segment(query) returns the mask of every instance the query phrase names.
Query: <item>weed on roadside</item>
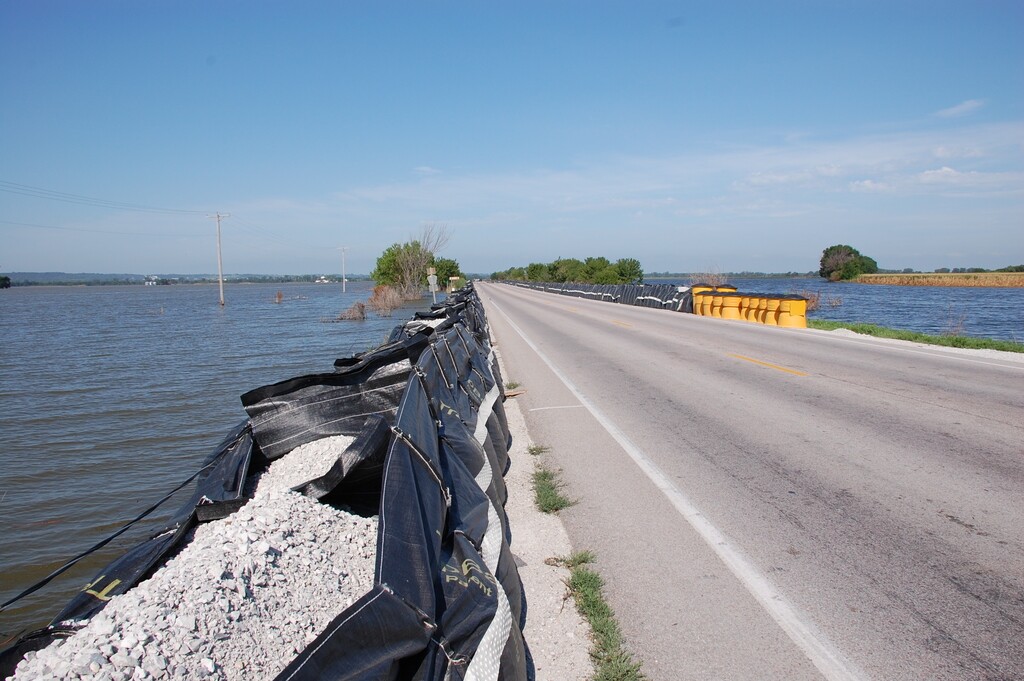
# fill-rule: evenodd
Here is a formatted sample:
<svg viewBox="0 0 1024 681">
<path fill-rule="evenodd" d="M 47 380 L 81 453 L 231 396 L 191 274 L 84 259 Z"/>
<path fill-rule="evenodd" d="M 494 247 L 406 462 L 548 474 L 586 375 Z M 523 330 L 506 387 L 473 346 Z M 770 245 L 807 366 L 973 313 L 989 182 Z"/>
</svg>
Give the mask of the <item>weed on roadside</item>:
<svg viewBox="0 0 1024 681">
<path fill-rule="evenodd" d="M 566 584 L 579 612 L 589 623 L 592 633 L 593 644 L 590 653 L 595 665 L 594 681 L 641 681 L 645 678 L 640 670 L 641 664 L 633 660 L 632 656 L 625 648 L 621 633 L 613 612 L 603 597 L 603 580 L 598 573 L 586 566 L 597 559 L 592 551 L 578 551 L 567 557 L 555 559 L 557 563 L 566 566 L 571 572 Z"/>
<path fill-rule="evenodd" d="M 550 451 L 550 447 L 542 445 L 536 444 L 532 444 L 527 447 L 527 452 L 532 456 L 537 456 L 544 453 Z"/>
<path fill-rule="evenodd" d="M 513 390 L 520 387 L 520 383 L 516 381 L 508 381 L 505 385 L 505 390 Z"/>
<path fill-rule="evenodd" d="M 535 494 L 535 499 L 538 509 L 545 513 L 555 513 L 576 503 L 559 492 L 562 485 L 558 479 L 556 472 L 543 466 L 538 466 L 533 473 L 533 483 Z"/>
</svg>

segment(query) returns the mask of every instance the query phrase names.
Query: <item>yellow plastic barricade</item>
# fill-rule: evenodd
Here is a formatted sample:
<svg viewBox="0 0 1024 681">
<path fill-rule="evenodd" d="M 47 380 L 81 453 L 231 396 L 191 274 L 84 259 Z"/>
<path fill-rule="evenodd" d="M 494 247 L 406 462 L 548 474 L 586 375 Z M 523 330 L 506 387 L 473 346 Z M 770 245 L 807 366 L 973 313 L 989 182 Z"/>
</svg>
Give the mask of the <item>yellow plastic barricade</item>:
<svg viewBox="0 0 1024 681">
<path fill-rule="evenodd" d="M 723 301 L 723 295 L 716 290 L 716 291 L 712 297 L 712 301 L 711 316 L 717 318 L 721 318 L 722 314 L 721 313 Z"/>
<path fill-rule="evenodd" d="M 764 322 L 765 325 L 778 325 L 778 314 L 781 301 L 779 298 L 768 298 L 767 301 L 766 312 Z"/>
<path fill-rule="evenodd" d="M 744 295 L 740 297 L 739 312 L 739 319 L 746 321 L 748 318 L 748 312 L 750 305 L 751 297 L 748 295 Z"/>
<path fill-rule="evenodd" d="M 791 300 L 789 296 L 782 296 L 779 300 L 779 306 L 777 314 L 777 326 L 787 327 L 791 326 L 790 321 L 790 314 Z"/>
<path fill-rule="evenodd" d="M 741 319 L 739 308 L 741 300 L 741 295 L 726 293 L 722 298 L 721 317 L 724 319 L 737 320 Z"/>
<path fill-rule="evenodd" d="M 760 313 L 761 301 L 765 299 L 759 296 L 755 298 L 751 298 L 751 306 L 746 309 L 746 321 L 755 323 L 756 324 L 760 321 L 758 317 L 759 311 Z"/>
<path fill-rule="evenodd" d="M 693 296 L 693 310 L 695 315 L 706 316 L 707 313 L 704 307 L 706 301 L 710 307 L 710 292 L 713 291 L 713 287 L 702 284 L 691 286 L 691 292 Z"/>
<path fill-rule="evenodd" d="M 785 324 L 780 315 L 779 326 L 786 326 L 792 328 L 807 328 L 806 317 L 807 299 L 800 296 L 792 296 L 789 300 L 789 313 Z"/>
<path fill-rule="evenodd" d="M 703 292 L 692 291 L 692 306 L 693 314 L 697 315 L 701 315 L 701 306 L 703 298 Z"/>
</svg>

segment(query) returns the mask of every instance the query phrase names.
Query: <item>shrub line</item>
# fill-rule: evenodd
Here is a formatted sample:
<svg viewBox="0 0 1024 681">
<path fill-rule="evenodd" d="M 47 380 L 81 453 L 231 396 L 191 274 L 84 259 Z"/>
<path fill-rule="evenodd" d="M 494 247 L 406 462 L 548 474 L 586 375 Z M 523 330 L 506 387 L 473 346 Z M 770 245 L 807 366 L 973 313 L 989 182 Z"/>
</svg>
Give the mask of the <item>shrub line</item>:
<svg viewBox="0 0 1024 681">
<path fill-rule="evenodd" d="M 818 320 L 808 320 L 808 327 L 821 330 L 832 330 L 843 328 L 859 333 L 879 337 L 910 341 L 941 346 L 972 349 L 988 349 L 1019 353 L 1024 352 L 1024 343 L 966 336 L 954 335 L 936 336 L 915 332 L 882 327 L 874 324 L 841 322 Z"/>
</svg>

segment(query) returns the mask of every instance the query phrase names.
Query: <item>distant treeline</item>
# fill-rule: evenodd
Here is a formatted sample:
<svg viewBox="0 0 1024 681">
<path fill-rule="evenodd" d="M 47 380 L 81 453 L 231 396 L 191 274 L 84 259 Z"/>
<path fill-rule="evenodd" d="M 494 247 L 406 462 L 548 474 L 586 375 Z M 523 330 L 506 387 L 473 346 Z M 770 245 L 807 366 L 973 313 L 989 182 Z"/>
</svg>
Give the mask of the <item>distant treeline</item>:
<svg viewBox="0 0 1024 681">
<path fill-rule="evenodd" d="M 103 274 L 83 273 L 40 272 L 14 272 L 0 276 L 0 289 L 12 286 L 82 286 L 143 285 L 149 282 L 161 285 L 213 283 L 218 281 L 217 275 L 173 275 Z M 235 283 L 310 283 L 321 280 L 340 283 L 341 279 L 340 275 L 264 275 L 245 274 L 241 275 L 225 275 L 225 281 Z M 368 275 L 346 275 L 349 281 L 368 280 Z"/>
<path fill-rule="evenodd" d="M 512 267 L 507 270 L 492 273 L 490 278 L 494 280 L 517 281 L 562 282 L 600 284 L 620 284 L 643 283 L 644 275 L 640 262 L 632 258 L 622 258 L 613 263 L 605 257 L 589 257 L 584 260 L 573 258 L 559 258 L 550 263 L 532 263 L 524 267 Z"/>
<path fill-rule="evenodd" d="M 761 272 L 743 271 L 741 272 L 729 272 L 713 273 L 718 276 L 729 278 L 749 279 L 772 278 L 803 278 L 818 277 L 818 272 L 775 272 L 771 273 Z M 649 272 L 644 275 L 649 279 L 670 279 L 677 280 L 690 279 L 697 280 L 708 277 L 709 272 L 666 272 Z"/>
<path fill-rule="evenodd" d="M 1001 273 L 1015 273 L 1024 272 L 1024 265 L 1014 265 L 992 270 L 978 267 L 959 267 L 949 268 L 943 267 L 928 271 L 915 270 L 911 268 L 907 268 L 900 270 L 879 269 L 878 274 L 911 274 L 934 273 L 942 274 L 951 273 L 986 273 L 990 272 Z"/>
</svg>

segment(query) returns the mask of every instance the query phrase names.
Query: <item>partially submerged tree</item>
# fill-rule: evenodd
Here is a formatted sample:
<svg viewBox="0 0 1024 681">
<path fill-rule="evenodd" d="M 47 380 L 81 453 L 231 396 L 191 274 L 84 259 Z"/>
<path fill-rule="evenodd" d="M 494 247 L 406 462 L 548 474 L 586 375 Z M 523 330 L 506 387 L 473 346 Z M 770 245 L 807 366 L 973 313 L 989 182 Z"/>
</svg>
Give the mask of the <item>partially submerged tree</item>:
<svg viewBox="0 0 1024 681">
<path fill-rule="evenodd" d="M 380 285 L 392 286 L 398 289 L 403 298 L 410 300 L 420 298 L 427 281 L 427 268 L 431 266 L 435 259 L 435 252 L 443 248 L 450 238 L 450 232 L 447 226 L 429 223 L 422 228 L 419 239 L 390 245 L 378 259 L 375 269 L 370 276 Z"/>
<path fill-rule="evenodd" d="M 840 244 L 824 249 L 820 262 L 819 275 L 831 281 L 847 280 L 852 279 L 861 274 L 869 274 L 876 273 L 878 269 L 876 261 L 869 257 L 863 255 L 856 249 L 848 245 Z"/>
<path fill-rule="evenodd" d="M 464 279 L 465 277 L 461 270 L 457 261 L 453 259 L 443 258 L 434 258 L 432 265 L 436 270 L 436 274 L 439 286 L 443 287 L 447 286 L 451 278 L 456 277 Z"/>
</svg>

